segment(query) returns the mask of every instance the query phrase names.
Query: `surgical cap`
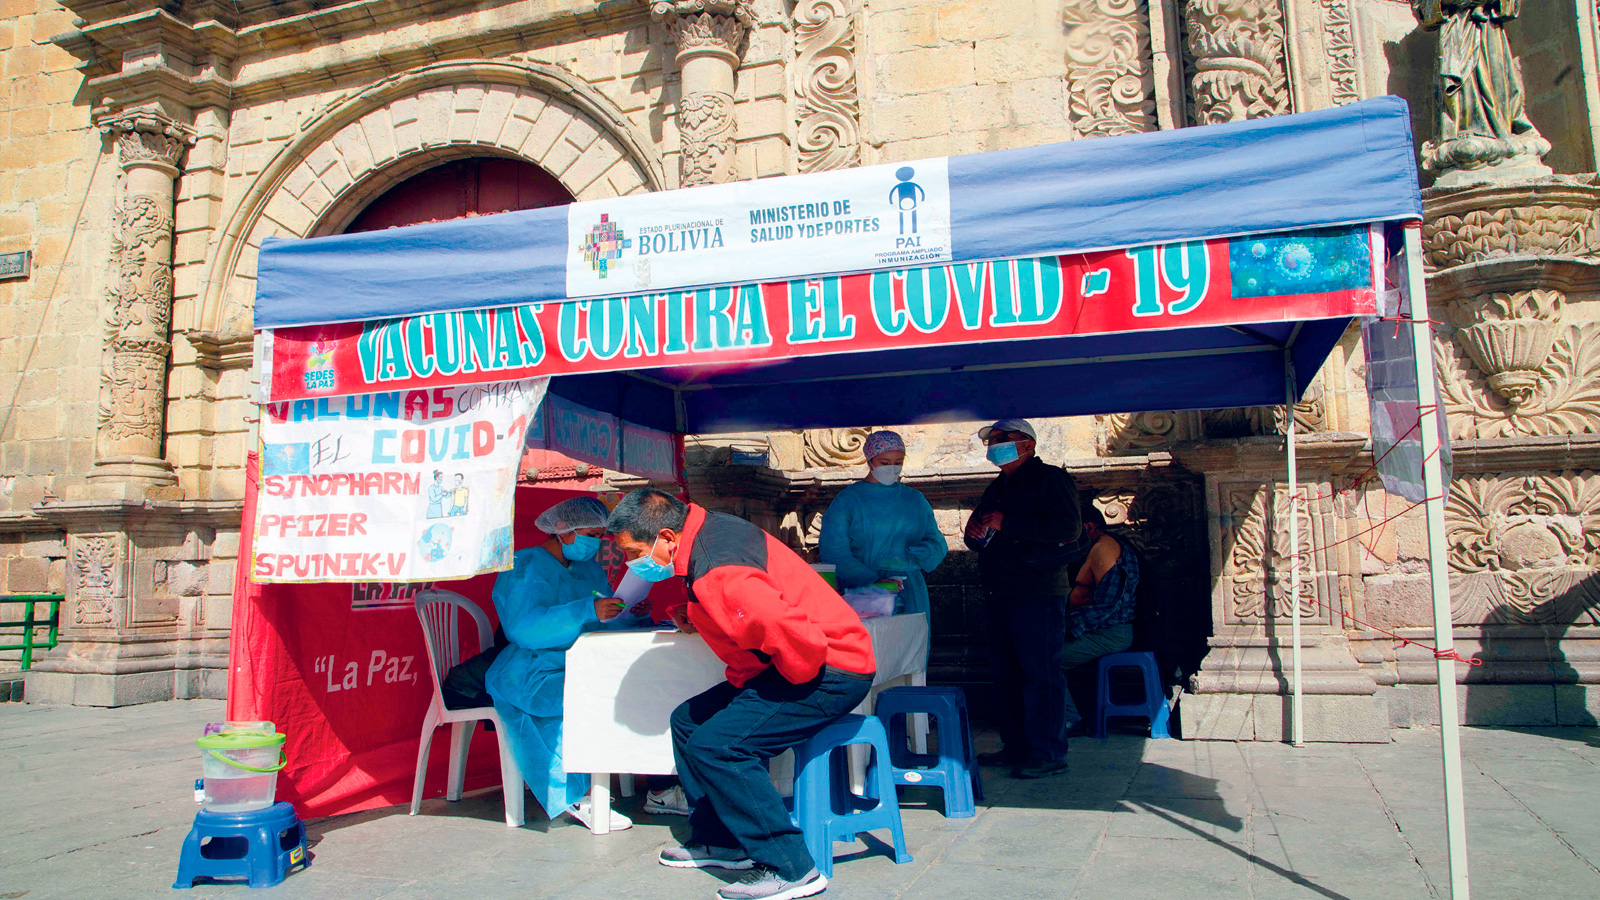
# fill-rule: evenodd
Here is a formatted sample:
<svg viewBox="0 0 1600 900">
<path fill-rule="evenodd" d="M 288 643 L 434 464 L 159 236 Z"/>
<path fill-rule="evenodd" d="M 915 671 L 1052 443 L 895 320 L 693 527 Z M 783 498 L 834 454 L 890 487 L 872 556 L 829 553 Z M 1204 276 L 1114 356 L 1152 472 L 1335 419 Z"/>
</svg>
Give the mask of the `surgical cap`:
<svg viewBox="0 0 1600 900">
<path fill-rule="evenodd" d="M 594 497 L 577 497 L 557 503 L 539 515 L 535 521 L 536 527 L 547 534 L 556 535 L 568 533 L 579 529 L 605 527 L 609 513 L 605 505 Z"/>
<path fill-rule="evenodd" d="M 866 438 L 863 447 L 864 458 L 869 461 L 881 454 L 892 451 L 905 451 L 905 445 L 900 435 L 893 431 L 881 430 L 872 433 Z"/>
</svg>

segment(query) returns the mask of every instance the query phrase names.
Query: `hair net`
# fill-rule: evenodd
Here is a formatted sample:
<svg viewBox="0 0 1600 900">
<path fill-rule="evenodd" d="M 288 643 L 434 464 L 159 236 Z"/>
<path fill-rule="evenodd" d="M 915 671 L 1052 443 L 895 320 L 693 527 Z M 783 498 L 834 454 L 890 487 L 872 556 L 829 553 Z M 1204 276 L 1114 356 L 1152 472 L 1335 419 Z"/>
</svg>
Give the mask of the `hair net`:
<svg viewBox="0 0 1600 900">
<path fill-rule="evenodd" d="M 554 535 L 563 534 L 585 528 L 603 528 L 606 524 L 609 512 L 602 502 L 592 497 L 576 497 L 554 505 L 539 515 L 535 521 L 536 527 L 547 534 Z"/>
<path fill-rule="evenodd" d="M 870 461 L 877 456 L 886 452 L 905 450 L 905 445 L 900 435 L 893 431 L 881 430 L 872 433 L 866 437 L 863 447 L 863 453 L 866 460 Z"/>
</svg>

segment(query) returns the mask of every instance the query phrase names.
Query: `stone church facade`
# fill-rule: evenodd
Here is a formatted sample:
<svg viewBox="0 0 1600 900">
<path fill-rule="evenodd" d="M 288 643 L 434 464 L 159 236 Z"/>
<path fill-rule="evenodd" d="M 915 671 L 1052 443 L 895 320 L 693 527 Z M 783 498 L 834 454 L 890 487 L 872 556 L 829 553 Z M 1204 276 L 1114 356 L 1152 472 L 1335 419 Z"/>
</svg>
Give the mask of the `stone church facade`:
<svg viewBox="0 0 1600 900">
<path fill-rule="evenodd" d="M 246 456 L 254 442 L 252 302 L 257 251 L 265 238 L 334 235 L 438 167 L 491 158 L 533 165 L 578 200 L 1284 114 L 1394 93 L 1410 101 L 1425 175 L 1427 279 L 1455 470 L 1447 502 L 1453 613 L 1464 681 L 1462 720 L 1490 724 L 1595 724 L 1600 703 L 1600 268 L 1597 8 L 1590 0 L 1008 0 L 445 0 L 419 8 L 376 0 L 340 4 L 5 0 L 0 25 L 6 91 L 0 107 L 0 253 L 29 253 L 30 271 L 0 281 L 0 589 L 63 594 L 61 645 L 36 662 L 26 684 L 29 700 L 98 705 L 224 694 Z M 1308 740 L 1388 740 L 1389 730 L 1438 718 L 1432 653 L 1367 626 L 1426 641 L 1432 626 L 1421 514 L 1373 485 L 1359 335 L 1352 329 L 1292 413 L 1279 408 L 1137 413 L 1041 422 L 1041 456 L 1067 466 L 1098 505 L 1147 550 L 1168 628 L 1186 738 L 1283 740 L 1289 603 L 1305 615 Z M 812 547 L 827 500 L 862 472 L 859 445 L 871 422 L 855 429 L 691 438 L 691 494 Z M 968 425 L 907 426 L 909 482 L 928 493 L 954 548 L 967 511 L 992 473 Z M 981 609 L 973 560 L 957 551 L 933 577 L 933 680 L 982 683 Z M 1440 76 L 1462 34 L 1501 47 L 1494 72 L 1466 80 L 1491 94 L 1514 82 L 1524 116 L 1489 137 Z M 1282 449 L 1287 414 L 1303 428 L 1300 503 L 1286 486 Z M 1286 545 L 1291 514 L 1316 549 L 1296 562 Z M 1301 595 L 1288 592 L 1293 564 L 1301 565 Z"/>
</svg>

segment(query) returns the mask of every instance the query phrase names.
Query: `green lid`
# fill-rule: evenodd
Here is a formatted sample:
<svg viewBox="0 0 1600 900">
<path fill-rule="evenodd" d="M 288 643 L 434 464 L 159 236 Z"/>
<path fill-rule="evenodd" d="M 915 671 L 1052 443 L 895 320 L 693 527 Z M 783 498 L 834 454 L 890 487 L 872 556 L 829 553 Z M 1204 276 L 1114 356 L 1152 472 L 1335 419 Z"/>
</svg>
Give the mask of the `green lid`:
<svg viewBox="0 0 1600 900">
<path fill-rule="evenodd" d="M 201 749 L 220 750 L 236 750 L 253 749 L 280 746 L 284 744 L 286 736 L 281 733 L 268 733 L 252 731 L 227 731 L 219 733 L 211 734 L 198 739 L 197 744 Z"/>
</svg>

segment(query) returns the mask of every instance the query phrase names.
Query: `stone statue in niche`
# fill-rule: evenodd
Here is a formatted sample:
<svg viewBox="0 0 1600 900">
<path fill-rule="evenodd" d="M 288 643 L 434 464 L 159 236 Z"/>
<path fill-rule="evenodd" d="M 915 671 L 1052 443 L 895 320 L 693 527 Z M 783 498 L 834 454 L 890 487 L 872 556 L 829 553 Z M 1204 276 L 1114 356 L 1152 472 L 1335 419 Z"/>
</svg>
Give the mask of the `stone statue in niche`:
<svg viewBox="0 0 1600 900">
<path fill-rule="evenodd" d="M 1552 172 L 1539 159 L 1552 148 L 1527 117 L 1520 67 L 1511 50 L 1504 25 L 1519 15 L 1521 0 L 1412 0 L 1412 9 L 1423 30 L 1439 32 L 1439 62 L 1436 86 L 1439 118 L 1437 139 L 1424 144 L 1422 152 L 1424 167 L 1440 173 L 1439 186 L 1454 186 L 1498 180 L 1547 176 Z"/>
</svg>

